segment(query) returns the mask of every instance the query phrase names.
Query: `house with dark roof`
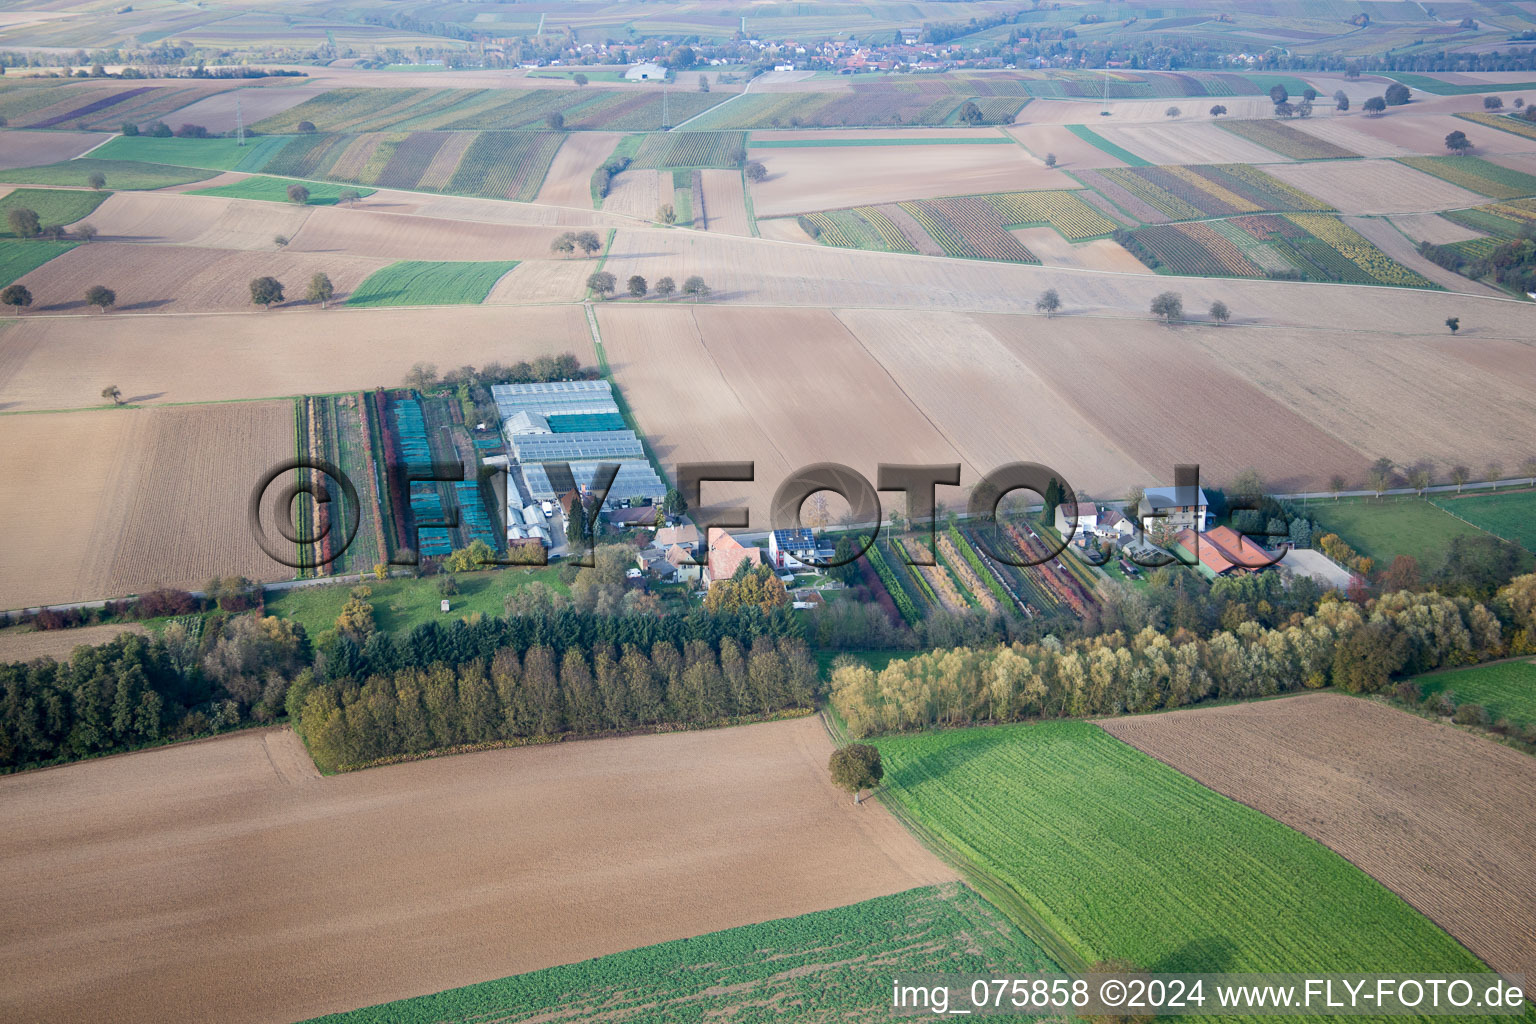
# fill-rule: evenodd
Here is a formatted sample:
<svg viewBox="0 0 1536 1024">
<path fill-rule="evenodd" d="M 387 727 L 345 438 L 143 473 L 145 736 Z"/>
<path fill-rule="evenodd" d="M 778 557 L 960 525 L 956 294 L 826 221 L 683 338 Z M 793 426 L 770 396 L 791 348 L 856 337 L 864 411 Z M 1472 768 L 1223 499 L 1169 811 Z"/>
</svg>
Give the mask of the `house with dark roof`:
<svg viewBox="0 0 1536 1024">
<path fill-rule="evenodd" d="M 1168 487 L 1149 487 L 1144 490 L 1140 510 L 1143 517 L 1160 517 L 1171 527 L 1178 530 L 1188 529 L 1203 533 L 1209 526 L 1209 501 L 1202 488 L 1190 485 Z M 1144 523 L 1143 527 L 1150 530 L 1150 526 Z"/>
<path fill-rule="evenodd" d="M 819 556 L 820 552 L 817 541 L 809 528 L 797 528 L 771 531 L 769 536 L 768 551 L 771 564 L 776 568 L 800 568 Z"/>
</svg>

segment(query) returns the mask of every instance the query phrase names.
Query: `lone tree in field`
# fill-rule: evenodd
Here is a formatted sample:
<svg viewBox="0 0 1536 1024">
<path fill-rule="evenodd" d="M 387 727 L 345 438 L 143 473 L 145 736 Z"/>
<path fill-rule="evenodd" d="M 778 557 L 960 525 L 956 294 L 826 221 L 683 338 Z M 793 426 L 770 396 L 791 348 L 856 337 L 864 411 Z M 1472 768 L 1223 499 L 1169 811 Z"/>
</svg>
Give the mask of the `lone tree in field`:
<svg viewBox="0 0 1536 1024">
<path fill-rule="evenodd" d="M 1150 305 L 1150 311 L 1156 316 L 1160 317 L 1167 323 L 1171 324 L 1174 320 L 1183 318 L 1182 298 L 1179 294 L 1171 291 L 1167 291 L 1155 296 Z"/>
<path fill-rule="evenodd" d="M 1224 324 L 1230 319 L 1231 312 L 1223 300 L 1215 300 L 1209 308 L 1209 313 L 1213 321 L 1219 325 Z"/>
<path fill-rule="evenodd" d="M 288 200 L 297 205 L 305 205 L 309 202 L 310 194 L 309 190 L 303 185 L 295 183 L 288 186 L 286 192 Z"/>
<path fill-rule="evenodd" d="M 616 289 L 616 281 L 613 274 L 601 270 L 590 275 L 587 280 L 587 287 L 594 292 L 605 298 Z"/>
<path fill-rule="evenodd" d="M 767 169 L 760 161 L 754 160 L 749 160 L 744 167 L 744 172 L 748 180 L 755 182 L 760 182 L 766 179 L 768 175 Z"/>
<path fill-rule="evenodd" d="M 296 126 L 297 131 L 304 134 L 315 133 L 317 129 L 314 123 L 310 121 L 305 120 L 299 122 Z"/>
<path fill-rule="evenodd" d="M 1460 156 L 1464 155 L 1472 148 L 1472 144 L 1464 132 L 1460 130 L 1454 130 L 1447 135 L 1444 140 L 1446 148 L 1456 155 Z"/>
<path fill-rule="evenodd" d="M 585 74 L 581 73 L 576 73 L 573 77 L 572 81 L 578 87 L 587 85 L 589 80 Z"/>
<path fill-rule="evenodd" d="M 574 252 L 576 247 L 575 236 L 572 232 L 565 232 L 560 235 L 551 241 L 550 247 L 552 252 L 568 255 Z"/>
<path fill-rule="evenodd" d="M 698 274 L 686 278 L 682 288 L 683 293 L 691 296 L 697 301 L 702 298 L 707 298 L 711 293 L 711 289 Z"/>
<path fill-rule="evenodd" d="M 1460 322 L 1459 317 L 1453 316 L 1447 318 L 1444 322 L 1446 326 L 1454 336 L 1459 330 Z"/>
<path fill-rule="evenodd" d="M 635 298 L 642 298 L 647 294 L 648 286 L 645 278 L 640 275 L 633 275 L 628 279 L 627 286 L 627 290 L 630 295 Z"/>
<path fill-rule="evenodd" d="M 1061 308 L 1061 301 L 1055 288 L 1047 290 L 1040 295 L 1035 304 L 1036 311 L 1043 312 L 1050 318 Z"/>
<path fill-rule="evenodd" d="M 33 301 L 33 296 L 25 286 L 18 284 L 12 284 L 0 291 L 0 303 L 13 308 L 18 312 L 31 305 Z"/>
<path fill-rule="evenodd" d="M 435 364 L 423 362 L 418 362 L 408 371 L 403 380 L 403 386 L 408 389 L 423 392 L 427 392 L 436 386 L 439 380 Z"/>
<path fill-rule="evenodd" d="M 100 191 L 106 187 L 107 180 L 104 174 L 99 171 L 95 171 L 90 174 L 87 179 L 87 183 L 92 189 Z"/>
<path fill-rule="evenodd" d="M 1182 112 L 1178 106 L 1169 106 L 1165 111 L 1165 116 L 1172 118 L 1180 117 Z"/>
<path fill-rule="evenodd" d="M 1297 108 L 1287 101 L 1275 105 L 1274 112 L 1277 117 L 1285 118 L 1289 118 L 1295 115 Z"/>
<path fill-rule="evenodd" d="M 88 243 L 96 238 L 98 234 L 97 228 L 88 221 L 77 226 L 74 233 L 81 240 Z"/>
<path fill-rule="evenodd" d="M 252 279 L 249 286 L 252 302 L 268 310 L 273 303 L 281 303 L 284 299 L 283 287 L 278 280 L 270 276 L 265 276 Z"/>
<path fill-rule="evenodd" d="M 42 231 L 39 216 L 34 210 L 24 207 L 14 207 L 7 212 L 7 220 L 12 233 L 18 238 L 34 238 Z"/>
<path fill-rule="evenodd" d="M 101 397 L 109 400 L 118 405 L 123 404 L 122 393 L 120 388 L 115 385 L 110 385 L 102 389 L 101 393 Z"/>
<path fill-rule="evenodd" d="M 833 784 L 852 793 L 855 805 L 859 803 L 861 790 L 876 788 L 884 776 L 879 749 L 869 744 L 852 744 L 834 751 L 828 764 Z"/>
<path fill-rule="evenodd" d="M 958 115 L 959 119 L 970 125 L 981 125 L 984 121 L 984 116 L 979 106 L 968 99 L 961 107 Z"/>
<path fill-rule="evenodd" d="M 585 255 L 590 256 L 600 251 L 603 246 L 603 242 L 596 232 L 591 230 L 586 230 L 578 233 L 574 236 L 575 245 L 581 249 Z"/>
<path fill-rule="evenodd" d="M 664 276 L 656 281 L 654 285 L 654 293 L 663 298 L 667 298 L 676 291 L 676 285 L 673 279 L 669 276 Z"/>
<path fill-rule="evenodd" d="M 1226 107 L 1221 104 L 1216 104 L 1211 107 L 1209 112 L 1212 117 L 1219 117 L 1226 114 L 1228 112 Z"/>
<path fill-rule="evenodd" d="M 658 222 L 668 225 L 672 225 L 676 223 L 677 216 L 674 207 L 669 203 L 664 203 L 658 206 L 656 216 Z"/>
<path fill-rule="evenodd" d="M 1399 83 L 1394 83 L 1385 90 L 1384 101 L 1388 106 L 1396 106 L 1408 104 L 1411 98 L 1411 92 L 1408 87 Z"/>
<path fill-rule="evenodd" d="M 359 199 L 363 197 L 357 189 L 342 189 L 338 195 L 338 202 L 350 205 L 354 204 Z"/>
<path fill-rule="evenodd" d="M 1303 90 L 1302 97 L 1304 101 L 1309 102 L 1315 101 L 1318 95 L 1317 90 L 1309 86 Z"/>
<path fill-rule="evenodd" d="M 87 289 L 85 296 L 85 300 L 88 305 L 96 306 L 103 312 L 115 305 L 116 299 L 115 292 L 109 288 L 101 285 L 94 285 Z"/>
<path fill-rule="evenodd" d="M 289 243 L 289 237 L 280 234 L 274 236 L 273 241 L 276 246 L 280 248 L 287 246 Z"/>
<path fill-rule="evenodd" d="M 1052 168 L 1057 165 L 1057 156 L 1052 152 L 1047 152 L 1044 162 L 1046 166 Z"/>
<path fill-rule="evenodd" d="M 324 310 L 328 307 L 328 303 L 334 295 L 334 287 L 328 276 L 323 272 L 317 272 L 311 278 L 306 290 L 306 300 L 311 303 L 319 302 Z"/>
<path fill-rule="evenodd" d="M 1269 91 L 1269 95 L 1273 103 L 1277 105 L 1287 102 L 1289 98 L 1289 94 L 1284 85 L 1276 84 Z"/>
<path fill-rule="evenodd" d="M 1483 106 L 1485 110 L 1493 111 L 1502 109 L 1503 105 L 1502 98 L 1495 96 L 1486 96 L 1483 101 Z"/>
<path fill-rule="evenodd" d="M 545 116 L 546 124 L 549 130 L 556 131 L 561 131 L 564 129 L 565 121 L 564 115 L 558 111 L 552 111 Z"/>
<path fill-rule="evenodd" d="M 1383 97 L 1369 97 L 1362 105 L 1362 109 L 1369 117 L 1377 117 L 1382 115 L 1385 111 L 1386 107 L 1386 103 Z"/>
<path fill-rule="evenodd" d="M 1332 95 L 1335 102 L 1335 108 L 1337 112 L 1348 112 L 1350 105 L 1350 101 L 1348 96 L 1342 89 L 1337 91 Z"/>
</svg>

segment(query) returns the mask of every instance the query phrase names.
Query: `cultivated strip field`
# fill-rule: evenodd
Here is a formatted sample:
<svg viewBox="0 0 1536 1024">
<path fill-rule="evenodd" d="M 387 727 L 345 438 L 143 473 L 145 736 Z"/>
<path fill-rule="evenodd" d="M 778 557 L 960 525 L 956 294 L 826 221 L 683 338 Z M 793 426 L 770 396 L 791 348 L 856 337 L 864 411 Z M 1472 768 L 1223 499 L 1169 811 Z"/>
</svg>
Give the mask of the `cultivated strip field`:
<svg viewBox="0 0 1536 1024">
<path fill-rule="evenodd" d="M 236 126 L 238 116 L 247 126 L 261 119 L 274 116 L 313 97 L 323 90 L 308 86 L 294 86 L 283 84 L 277 87 L 269 86 L 225 90 L 195 102 L 179 110 L 176 115 L 176 123 L 191 123 L 203 125 L 213 132 L 232 131 Z"/>
<path fill-rule="evenodd" d="M 1020 142 L 1037 158 L 1044 162 L 1048 154 L 1054 154 L 1058 161 L 1057 166 L 1070 169 L 1126 166 L 1123 162 L 1111 156 L 1059 124 L 1032 124 L 1009 127 L 1005 131 Z"/>
<path fill-rule="evenodd" d="M 745 236 L 752 235 L 744 200 L 742 175 L 738 170 L 706 169 L 701 172 L 705 205 L 708 215 L 708 231 Z"/>
<path fill-rule="evenodd" d="M 556 154 L 535 200 L 535 203 L 591 209 L 592 201 L 590 182 L 593 172 L 607 159 L 622 136 L 614 133 L 588 132 L 571 133 Z"/>
<path fill-rule="evenodd" d="M 441 990 L 701 933 L 836 907 L 954 877 L 873 802 L 857 808 L 826 777 L 831 743 L 817 718 L 735 728 L 495 751 L 320 778 L 293 733 L 269 729 L 0 780 L 0 865 L 22 882 L 20 898 L 0 904 L 0 969 L 13 980 L 0 995 L 0 1015 L 82 1020 L 108 1004 L 120 1022 L 288 1021 Z"/>
<path fill-rule="evenodd" d="M 118 385 L 127 400 L 142 402 L 201 402 L 354 390 L 397 385 L 416 361 L 431 362 L 442 368 L 496 361 L 510 362 L 571 351 L 584 360 L 591 358 L 591 339 L 580 306 L 531 307 L 517 313 L 518 330 L 507 329 L 507 310 L 465 306 L 425 310 L 337 309 L 324 311 L 310 307 L 244 316 L 30 316 L 5 328 L 0 353 L 0 408 L 9 411 L 88 407 L 103 404 L 99 393 L 105 381 Z M 21 416 L 0 420 L 6 429 Z"/>
<path fill-rule="evenodd" d="M 1103 137 L 1154 164 L 1256 163 L 1267 164 L 1289 159 L 1220 127 L 1214 123 L 1181 121 L 1161 125 L 1095 126 L 1094 130 Z"/>
<path fill-rule="evenodd" d="M 1478 205 L 1487 200 L 1475 193 L 1391 160 L 1345 160 L 1341 161 L 1305 162 L 1265 167 L 1270 174 L 1348 214 L 1379 214 L 1424 213 Z"/>
<path fill-rule="evenodd" d="M 99 240 L 159 244 L 186 244 L 228 249 L 273 249 L 275 235 L 293 236 L 315 210 L 309 208 L 216 197 L 173 195 L 153 193 L 113 193 L 89 218 L 99 232 Z M 196 183 L 198 189 L 208 183 Z"/>
<path fill-rule="evenodd" d="M 1258 703 L 1101 721 L 1102 728 L 1210 787 L 1318 839 L 1372 875 L 1459 939 L 1496 970 L 1536 975 L 1536 934 L 1529 925 L 1536 916 L 1536 803 L 1516 795 L 1536 792 L 1536 760 L 1493 742 L 1368 701 L 1332 694 L 1314 694 Z"/>
<path fill-rule="evenodd" d="M 298 251 L 329 252 L 341 251 L 397 259 L 434 260 L 516 260 L 549 256 L 551 241 L 562 232 L 558 227 L 501 225 L 329 207 L 315 209 L 300 231 L 292 236 L 289 248 Z"/>
<path fill-rule="evenodd" d="M 950 195 L 1030 189 L 1071 189 L 1076 184 L 1061 171 L 1050 169 L 1017 146 L 956 144 L 925 146 L 851 146 L 844 148 L 814 147 L 752 150 L 750 154 L 768 169 L 768 178 L 751 186 L 756 216 L 764 217 L 867 204 Z"/>
</svg>

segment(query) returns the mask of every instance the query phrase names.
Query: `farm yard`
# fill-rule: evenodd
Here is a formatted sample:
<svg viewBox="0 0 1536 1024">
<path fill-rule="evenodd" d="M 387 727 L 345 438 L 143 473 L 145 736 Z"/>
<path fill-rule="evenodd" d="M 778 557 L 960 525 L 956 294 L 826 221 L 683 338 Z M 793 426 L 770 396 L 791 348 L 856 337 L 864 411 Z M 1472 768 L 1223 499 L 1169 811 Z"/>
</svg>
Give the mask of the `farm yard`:
<svg viewBox="0 0 1536 1024">
<path fill-rule="evenodd" d="M 874 803 L 857 809 L 826 777 L 831 743 L 818 719 L 807 718 L 734 728 L 501 750 L 321 778 L 293 732 L 267 729 L 3 780 L 4 852 L 56 912 L 42 919 L 0 910 L 11 937 L 25 920 L 33 941 L 0 946 L 7 976 L 26 979 L 0 996 L 6 1016 L 24 1005 L 59 1019 L 79 1017 L 108 997 L 122 1022 L 299 1020 L 726 929 L 822 911 L 950 881 L 954 876 Z M 922 909 L 933 924 L 904 945 L 885 932 L 892 954 L 921 940 L 959 953 L 966 947 L 944 935 L 963 919 L 974 922 L 970 940 L 995 951 L 1031 948 L 997 925 L 995 940 L 977 926 L 997 918 L 970 900 Z M 296 941 L 319 903 L 328 906 L 326 934 Z M 165 886 L 174 886 L 192 922 L 163 916 Z M 200 843 L 177 842 L 173 822 L 203 820 Z M 824 933 L 805 921 L 792 926 L 805 941 Z M 871 913 L 853 908 L 839 920 L 852 925 Z M 281 888 L 261 883 L 272 871 L 289 880 Z M 441 838 L 449 834 L 455 855 L 444 860 Z M 236 987 L 219 982 L 234 970 L 245 980 Z M 91 948 L 91 956 L 47 952 Z M 125 862 L 123 843 L 142 855 Z M 145 947 L 166 952 L 146 962 Z M 822 962 L 813 947 L 805 966 Z M 419 826 L 401 829 L 402 813 Z"/>
<path fill-rule="evenodd" d="M 1038 933 L 1031 936 L 1046 949 L 1065 947 L 1083 963 L 1118 955 L 1164 972 L 1201 970 L 1219 962 L 1226 971 L 1299 971 L 1321 961 L 1346 971 L 1480 970 L 1480 962 L 1400 899 L 1326 846 L 1211 790 L 1083 721 L 971 728 L 876 740 L 886 768 L 883 797 L 1013 898 L 1027 905 Z M 1120 721 L 1162 721 L 1170 715 Z M 979 792 L 990 794 L 987 801 L 966 798 Z"/>
<path fill-rule="evenodd" d="M 1207 786 L 1310 836 L 1344 856 L 1445 929 L 1498 972 L 1531 974 L 1536 968 L 1536 940 L 1527 925 L 1536 910 L 1536 864 L 1529 855 L 1529 836 L 1536 827 L 1536 809 L 1527 801 L 1508 801 L 1500 795 L 1528 791 L 1536 782 L 1536 760 L 1485 740 L 1370 701 L 1333 694 L 1312 694 L 1250 704 L 1117 719 L 1101 723 L 1104 730 Z M 1454 672 L 1425 677 L 1451 687 L 1464 672 Z M 1462 855 L 1467 848 L 1479 851 L 1474 859 Z"/>
</svg>

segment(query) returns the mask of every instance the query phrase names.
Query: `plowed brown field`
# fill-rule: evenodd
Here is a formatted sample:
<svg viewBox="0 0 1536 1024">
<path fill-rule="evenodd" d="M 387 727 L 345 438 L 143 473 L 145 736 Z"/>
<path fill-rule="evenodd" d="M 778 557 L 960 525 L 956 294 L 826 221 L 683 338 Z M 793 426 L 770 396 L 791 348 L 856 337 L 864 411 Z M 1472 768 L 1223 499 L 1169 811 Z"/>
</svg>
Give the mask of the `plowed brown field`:
<svg viewBox="0 0 1536 1024">
<path fill-rule="evenodd" d="M 1347 214 L 1385 214 L 1434 212 L 1473 206 L 1489 201 L 1477 194 L 1392 160 L 1371 159 L 1306 162 L 1265 167 L 1268 173 L 1326 202 Z"/>
<path fill-rule="evenodd" d="M 550 256 L 550 242 L 562 232 L 560 227 L 495 224 L 329 207 L 315 209 L 299 231 L 292 236 L 289 248 L 296 251 L 341 252 L 410 260 L 498 260 L 539 258 Z"/>
<path fill-rule="evenodd" d="M 751 231 L 744 200 L 742 177 L 740 171 L 720 169 L 705 169 L 701 174 L 709 231 L 750 237 Z"/>
<path fill-rule="evenodd" d="M 107 1017 L 120 1024 L 289 1021 L 464 985 L 715 930 L 835 907 L 954 877 L 875 802 L 856 807 L 826 777 L 831 744 L 819 720 L 807 718 L 735 728 L 493 751 L 320 778 L 292 732 L 254 732 L 0 779 L 0 862 L 9 870 L 8 899 L 0 903 L 0 1017 L 85 1021 Z"/>
<path fill-rule="evenodd" d="M 536 203 L 592 209 L 590 180 L 593 173 L 607 158 L 622 135 L 615 133 L 591 132 L 576 132 L 567 134 L 550 166 L 536 199 Z"/>
<path fill-rule="evenodd" d="M 1313 694 L 1257 703 L 1101 721 L 1107 731 L 1199 781 L 1321 841 L 1375 877 L 1454 936 L 1496 970 L 1536 976 L 1536 803 L 1536 759 L 1476 736 L 1364 700 L 1333 694 Z"/>
<path fill-rule="evenodd" d="M 0 151 L 0 168 L 10 168 L 39 166 L 71 159 L 107 140 L 110 136 L 98 133 L 47 131 L 16 131 L 7 131 L 4 137 L 5 145 Z M 0 181 L 5 176 L 0 172 Z"/>
<path fill-rule="evenodd" d="M 1119 126 L 1094 126 L 1094 130 L 1104 138 L 1155 164 L 1251 163 L 1266 164 L 1289 160 L 1284 156 L 1221 128 L 1216 123 L 1180 121 L 1174 123 Z"/>
<path fill-rule="evenodd" d="M 25 632 L 9 629 L 0 632 L 0 662 L 29 661 L 36 658 L 51 657 L 59 661 L 66 661 L 78 645 L 101 645 L 111 641 L 124 632 L 143 634 L 147 630 L 137 623 L 90 626 L 59 630 L 37 630 Z"/>
<path fill-rule="evenodd" d="M 1043 161 L 1051 153 L 1057 157 L 1058 167 L 1079 169 L 1084 168 L 1119 167 L 1125 166 L 1124 162 L 1114 157 L 1069 131 L 1063 124 L 1029 124 L 1010 127 L 1005 130 L 1024 145 L 1034 156 Z"/>
<path fill-rule="evenodd" d="M 294 236 L 316 208 L 209 196 L 191 196 L 163 193 L 118 193 L 111 196 L 86 218 L 98 229 L 100 240 L 162 244 L 193 244 L 220 248 L 273 249 L 275 235 Z"/>
</svg>

